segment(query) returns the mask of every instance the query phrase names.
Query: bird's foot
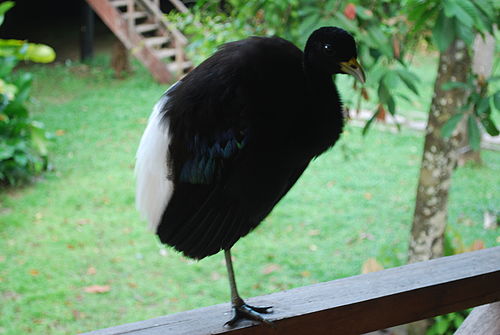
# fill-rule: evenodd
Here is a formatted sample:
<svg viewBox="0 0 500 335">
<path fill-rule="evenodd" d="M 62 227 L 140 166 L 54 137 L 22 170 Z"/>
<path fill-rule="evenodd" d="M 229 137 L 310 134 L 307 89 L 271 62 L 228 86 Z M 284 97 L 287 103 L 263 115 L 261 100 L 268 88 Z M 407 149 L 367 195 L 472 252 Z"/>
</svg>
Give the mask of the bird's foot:
<svg viewBox="0 0 500 335">
<path fill-rule="evenodd" d="M 225 326 L 234 327 L 240 320 L 254 320 L 274 327 L 274 324 L 270 321 L 264 318 L 261 314 L 267 314 L 272 312 L 272 306 L 266 307 L 258 307 L 245 304 L 247 303 L 243 303 L 239 305 L 233 306 L 233 314 L 232 319 L 225 323 Z"/>
</svg>

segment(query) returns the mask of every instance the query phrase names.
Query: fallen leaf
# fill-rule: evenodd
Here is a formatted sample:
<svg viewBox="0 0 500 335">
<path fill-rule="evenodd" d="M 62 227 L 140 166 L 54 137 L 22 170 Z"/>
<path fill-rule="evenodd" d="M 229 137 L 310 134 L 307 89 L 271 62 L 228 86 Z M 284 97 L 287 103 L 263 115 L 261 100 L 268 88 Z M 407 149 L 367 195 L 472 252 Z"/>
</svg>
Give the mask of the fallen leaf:
<svg viewBox="0 0 500 335">
<path fill-rule="evenodd" d="M 363 263 L 362 268 L 362 273 L 364 274 L 372 272 L 383 270 L 383 266 L 374 258 L 369 258 Z"/>
<path fill-rule="evenodd" d="M 368 192 L 364 194 L 365 199 L 370 200 L 372 199 L 372 194 Z"/>
<path fill-rule="evenodd" d="M 320 230 L 318 229 L 312 229 L 314 230 L 310 230 L 308 233 L 309 236 L 316 236 L 320 235 Z"/>
<path fill-rule="evenodd" d="M 134 282 L 128 282 L 127 285 L 131 288 L 137 288 L 138 285 Z"/>
<path fill-rule="evenodd" d="M 77 310 L 72 310 L 72 314 L 75 320 L 79 320 L 85 318 L 85 314 Z"/>
<path fill-rule="evenodd" d="M 468 249 L 470 251 L 475 251 L 484 249 L 485 247 L 484 241 L 480 240 L 475 240 Z"/>
<path fill-rule="evenodd" d="M 111 289 L 110 285 L 93 285 L 84 288 L 84 291 L 88 293 L 105 293 L 110 291 Z"/>
<path fill-rule="evenodd" d="M 61 136 L 65 135 L 66 131 L 61 129 L 59 129 L 55 131 L 55 135 L 57 136 Z"/>
<path fill-rule="evenodd" d="M 263 268 L 262 273 L 266 275 L 270 274 L 281 269 L 281 267 L 277 264 L 268 264 Z"/>
<path fill-rule="evenodd" d="M 222 277 L 218 272 L 214 271 L 215 272 L 212 272 L 210 276 L 213 281 L 219 280 Z"/>
<path fill-rule="evenodd" d="M 308 271 L 304 271 L 300 273 L 301 276 L 305 278 L 306 277 L 310 277 L 311 273 Z"/>
<path fill-rule="evenodd" d="M 96 270 L 95 267 L 91 266 L 87 269 L 87 275 L 94 275 L 96 274 Z"/>
<path fill-rule="evenodd" d="M 84 219 L 79 219 L 75 222 L 79 225 L 85 225 L 91 223 L 91 220 L 90 219 L 82 218 Z"/>
<path fill-rule="evenodd" d="M 359 239 L 362 240 L 366 239 L 372 241 L 375 239 L 374 236 L 370 233 L 365 232 L 361 232 L 359 235 Z"/>
<path fill-rule="evenodd" d="M 36 269 L 32 269 L 29 271 L 30 275 L 35 276 L 37 276 L 41 273 Z"/>
</svg>

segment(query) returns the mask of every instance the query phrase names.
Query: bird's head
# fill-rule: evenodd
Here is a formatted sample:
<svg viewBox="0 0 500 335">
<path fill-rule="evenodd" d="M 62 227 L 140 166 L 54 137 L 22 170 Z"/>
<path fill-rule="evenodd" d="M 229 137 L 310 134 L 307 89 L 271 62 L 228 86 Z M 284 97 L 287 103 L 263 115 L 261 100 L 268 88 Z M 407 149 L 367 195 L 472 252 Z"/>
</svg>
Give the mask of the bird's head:
<svg viewBox="0 0 500 335">
<path fill-rule="evenodd" d="M 365 74 L 363 69 L 357 60 L 357 50 L 355 40 L 349 33 L 342 29 L 337 27 L 323 27 L 313 32 L 306 43 L 305 52 L 305 59 L 306 65 L 315 68 L 322 72 L 326 72 L 331 75 L 339 73 L 352 75 L 363 84 L 366 79 Z"/>
</svg>

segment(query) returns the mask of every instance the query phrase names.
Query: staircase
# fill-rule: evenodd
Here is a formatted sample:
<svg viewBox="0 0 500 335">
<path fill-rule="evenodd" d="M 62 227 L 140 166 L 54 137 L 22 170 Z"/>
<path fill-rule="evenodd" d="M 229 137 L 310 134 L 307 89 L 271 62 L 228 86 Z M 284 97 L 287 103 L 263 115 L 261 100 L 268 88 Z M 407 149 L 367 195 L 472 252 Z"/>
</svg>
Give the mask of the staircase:
<svg viewBox="0 0 500 335">
<path fill-rule="evenodd" d="M 171 23 L 167 21 L 159 7 L 159 0 L 86 0 L 87 2 L 124 45 L 127 49 L 147 67 L 157 81 L 161 83 L 167 83 L 179 78 L 193 66 L 186 58 L 184 48 L 187 43 L 186 37 Z"/>
</svg>

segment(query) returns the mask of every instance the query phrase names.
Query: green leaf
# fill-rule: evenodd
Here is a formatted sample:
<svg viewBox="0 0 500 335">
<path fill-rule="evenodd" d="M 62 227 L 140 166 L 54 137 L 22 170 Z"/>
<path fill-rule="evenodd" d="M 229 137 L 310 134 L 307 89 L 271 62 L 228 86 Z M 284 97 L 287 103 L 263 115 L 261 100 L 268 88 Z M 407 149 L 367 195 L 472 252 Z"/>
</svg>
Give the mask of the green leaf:
<svg viewBox="0 0 500 335">
<path fill-rule="evenodd" d="M 496 109 L 500 111 L 500 91 L 497 91 L 493 96 L 493 102 Z"/>
<path fill-rule="evenodd" d="M 377 110 L 366 123 L 362 131 L 362 135 L 365 136 L 369 129 L 371 125 L 375 119 L 378 113 L 378 110 Z"/>
<path fill-rule="evenodd" d="M 389 98 L 387 102 L 388 109 L 390 113 L 390 114 L 394 116 L 396 112 L 395 105 L 395 101 L 392 96 L 389 96 Z"/>
<path fill-rule="evenodd" d="M 474 33 L 473 28 L 464 25 L 459 22 L 459 21 L 455 20 L 456 32 L 458 37 L 464 41 L 470 47 L 473 43 L 475 38 L 475 34 Z"/>
<path fill-rule="evenodd" d="M 441 85 L 441 89 L 445 91 L 451 90 L 454 89 L 468 89 L 469 87 L 466 83 L 460 82 L 446 82 Z"/>
<path fill-rule="evenodd" d="M 379 101 L 384 104 L 387 104 L 389 100 L 390 96 L 390 93 L 387 87 L 386 86 L 384 81 L 380 81 L 382 82 L 379 82 L 378 93 Z"/>
<path fill-rule="evenodd" d="M 491 136 L 498 136 L 500 133 L 494 122 L 488 114 L 487 116 L 480 118 L 481 123 L 484 127 L 487 133 Z"/>
<path fill-rule="evenodd" d="M 376 46 L 376 48 L 382 52 L 385 56 L 392 58 L 393 56 L 393 51 L 391 45 L 391 43 L 389 43 L 388 36 L 377 26 L 373 25 L 368 28 L 368 34 L 372 43 Z"/>
<path fill-rule="evenodd" d="M 476 119 L 473 115 L 469 115 L 468 119 L 467 126 L 469 141 L 471 147 L 474 151 L 478 151 L 480 149 L 481 135 Z"/>
<path fill-rule="evenodd" d="M 447 17 L 451 19 L 454 18 L 460 22 L 468 27 L 472 27 L 474 22 L 474 19 L 459 5 L 459 1 L 457 0 L 448 0 L 443 2 L 444 8 L 444 12 L 446 16 Z"/>
<path fill-rule="evenodd" d="M 445 51 L 450 45 L 453 41 L 455 37 L 454 18 L 447 18 L 443 11 L 441 11 L 438 17 L 435 25 L 433 31 L 432 35 L 436 44 L 438 48 L 441 52 Z"/>
<path fill-rule="evenodd" d="M 0 4 L 0 26 L 3 24 L 5 13 L 14 6 L 14 2 L 12 1 L 7 1 Z"/>
<path fill-rule="evenodd" d="M 424 1 L 415 1 L 409 5 L 410 8 L 408 13 L 408 17 L 409 21 L 414 22 L 413 32 L 419 32 L 423 28 L 425 24 L 430 24 L 428 23 L 434 21 L 432 18 L 438 13 L 439 7 L 438 3 L 431 3 Z"/>
<path fill-rule="evenodd" d="M 383 78 L 384 81 L 387 88 L 391 89 L 395 89 L 398 85 L 398 82 L 399 78 L 396 72 L 397 71 L 388 70 L 390 71 L 387 71 Z"/>
<path fill-rule="evenodd" d="M 13 71 L 14 67 L 17 65 L 19 61 L 16 57 L 11 56 L 9 57 L 0 57 L 0 78 L 4 78 Z"/>
<path fill-rule="evenodd" d="M 459 313 L 453 313 L 454 316 L 453 321 L 455 328 L 459 329 L 458 328 L 460 327 L 464 320 L 464 317 Z"/>
<path fill-rule="evenodd" d="M 476 25 L 477 25 L 479 20 L 480 20 L 479 12 L 475 5 L 469 0 L 456 0 L 456 2 L 461 9 L 471 18 Z"/>
<path fill-rule="evenodd" d="M 19 165 L 23 167 L 27 165 L 29 160 L 25 153 L 21 153 L 19 154 L 15 154 L 14 157 L 14 161 Z"/>
<path fill-rule="evenodd" d="M 445 334 L 449 326 L 449 321 L 445 318 L 441 316 L 440 318 L 438 317 L 436 317 L 436 330 L 438 334 Z"/>
<path fill-rule="evenodd" d="M 54 49 L 47 45 L 39 44 L 29 43 L 26 53 L 26 59 L 34 62 L 43 63 L 49 63 L 55 60 L 56 55 Z"/>
<path fill-rule="evenodd" d="M 489 114 L 490 112 L 489 98 L 481 97 L 479 103 L 476 104 L 476 109 L 475 111 L 476 115 L 481 116 L 481 114 Z"/>
<path fill-rule="evenodd" d="M 44 128 L 43 129 L 43 124 L 36 122 L 32 122 L 31 127 L 31 140 L 33 145 L 41 156 L 47 156 L 48 152 L 47 145 L 47 134 Z"/>
<path fill-rule="evenodd" d="M 416 75 L 411 72 L 407 70 L 406 70 L 401 69 L 396 71 L 399 76 L 399 77 L 411 91 L 417 95 L 419 95 L 418 89 L 416 85 L 420 80 L 419 79 Z"/>
<path fill-rule="evenodd" d="M 12 146 L 10 146 L 5 143 L 0 143 L 0 161 L 8 159 L 14 156 L 15 148 Z"/>
<path fill-rule="evenodd" d="M 495 15 L 496 11 L 494 7 L 492 5 L 490 1 L 486 0 L 475 0 L 475 4 L 478 9 L 492 21 L 495 20 Z"/>
<path fill-rule="evenodd" d="M 456 128 L 459 122 L 460 122 L 464 115 L 463 113 L 459 113 L 450 117 L 444 124 L 441 129 L 441 136 L 444 138 L 449 138 L 452 134 L 453 132 Z"/>
</svg>

